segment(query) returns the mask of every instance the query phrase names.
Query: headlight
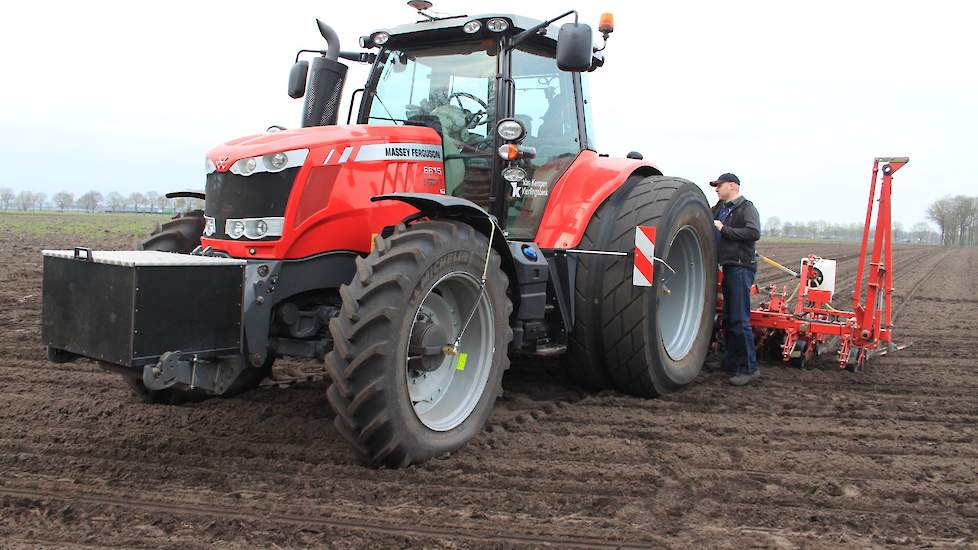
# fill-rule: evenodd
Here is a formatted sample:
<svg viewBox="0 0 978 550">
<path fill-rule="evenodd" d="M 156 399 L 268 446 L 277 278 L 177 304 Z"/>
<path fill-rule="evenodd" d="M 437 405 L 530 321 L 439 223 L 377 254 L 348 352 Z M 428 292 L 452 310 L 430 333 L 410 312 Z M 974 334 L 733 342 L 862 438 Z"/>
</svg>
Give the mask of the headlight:
<svg viewBox="0 0 978 550">
<path fill-rule="evenodd" d="M 243 220 L 228 220 L 226 224 L 226 234 L 230 237 L 236 239 L 240 238 L 244 235 L 245 231 L 245 224 Z"/>
<path fill-rule="evenodd" d="M 527 176 L 526 172 L 523 168 L 519 167 L 509 167 L 502 170 L 502 175 L 505 180 L 511 182 L 516 182 L 523 181 Z"/>
<path fill-rule="evenodd" d="M 267 217 L 263 218 L 228 219 L 225 224 L 225 232 L 227 236 L 234 239 L 238 239 L 244 237 L 250 239 L 258 239 L 266 237 L 278 237 L 282 236 L 284 227 L 284 217 Z"/>
<path fill-rule="evenodd" d="M 525 129 L 519 121 L 515 119 L 502 119 L 497 126 L 497 132 L 499 136 L 508 141 L 520 141 L 525 135 Z"/>
<path fill-rule="evenodd" d="M 372 36 L 372 40 L 375 45 L 381 46 L 387 43 L 390 37 L 390 35 L 386 32 L 377 32 Z"/>
<path fill-rule="evenodd" d="M 284 153 L 276 153 L 271 155 L 265 155 L 263 158 L 263 163 L 270 172 L 277 172 L 282 170 L 286 166 L 288 159 L 287 155 Z"/>
<path fill-rule="evenodd" d="M 216 170 L 216 166 L 214 162 L 209 158 L 206 158 L 205 167 L 205 174 L 209 174 L 215 172 Z"/>
<path fill-rule="evenodd" d="M 254 173 L 263 172 L 279 172 L 288 168 L 298 167 L 303 165 L 308 154 L 308 149 L 297 149 L 278 153 L 274 153 L 258 157 L 249 157 L 240 159 L 233 163 L 229 171 L 237 175 L 248 176 Z"/>
<path fill-rule="evenodd" d="M 216 231 L 216 227 L 215 218 L 204 215 L 205 221 L 204 235 L 209 236 L 213 235 Z"/>
<path fill-rule="evenodd" d="M 477 33 L 482 28 L 482 24 L 479 20 L 474 20 L 468 22 L 464 24 L 463 29 L 464 33 L 472 34 Z"/>
<path fill-rule="evenodd" d="M 252 157 L 237 160 L 231 167 L 230 171 L 233 173 L 244 176 L 248 176 L 255 172 L 257 168 L 257 160 Z"/>
<path fill-rule="evenodd" d="M 509 24 L 506 19 L 498 18 L 494 18 L 487 21 L 486 26 L 490 31 L 495 32 L 503 32 L 509 28 Z"/>
</svg>

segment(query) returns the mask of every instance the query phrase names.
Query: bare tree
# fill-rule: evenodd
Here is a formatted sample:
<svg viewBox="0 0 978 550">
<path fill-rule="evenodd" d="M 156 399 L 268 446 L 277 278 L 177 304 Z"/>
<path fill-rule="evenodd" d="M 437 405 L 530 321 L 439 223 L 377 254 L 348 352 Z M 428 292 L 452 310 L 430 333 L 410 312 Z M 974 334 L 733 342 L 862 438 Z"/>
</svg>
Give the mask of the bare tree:
<svg viewBox="0 0 978 550">
<path fill-rule="evenodd" d="M 892 223 L 891 227 L 892 231 L 892 238 L 894 242 L 902 242 L 907 240 L 907 234 L 903 226 L 902 222 L 898 221 Z"/>
<path fill-rule="evenodd" d="M 92 213 L 99 207 L 103 200 L 102 196 L 98 191 L 91 190 L 78 198 L 76 203 L 79 207 Z"/>
<path fill-rule="evenodd" d="M 44 207 L 47 197 L 46 193 L 40 192 L 35 192 L 37 193 L 32 193 L 33 205 L 34 210 L 40 210 Z"/>
<path fill-rule="evenodd" d="M 970 238 L 973 233 L 973 226 L 975 222 L 974 215 L 976 207 L 976 198 L 959 195 L 953 198 L 953 216 L 957 226 L 957 244 L 962 245 L 974 245 Z"/>
<path fill-rule="evenodd" d="M 113 191 L 109 193 L 106 199 L 108 208 L 113 211 L 117 211 L 123 209 L 126 204 L 126 198 L 118 192 Z"/>
<path fill-rule="evenodd" d="M 149 209 L 154 210 L 158 210 L 159 194 L 155 191 L 150 191 L 145 194 L 145 203 Z"/>
<path fill-rule="evenodd" d="M 778 216 L 772 216 L 767 219 L 764 225 L 764 228 L 769 236 L 775 237 L 779 237 L 782 227 L 782 222 Z"/>
<path fill-rule="evenodd" d="M 12 189 L 8 188 L 0 188 L 0 204 L 4 210 L 7 210 L 14 202 L 16 195 Z"/>
<path fill-rule="evenodd" d="M 132 192 L 129 196 L 127 200 L 128 204 L 132 205 L 134 211 L 139 211 L 139 209 L 145 202 L 145 197 L 142 193 L 136 192 Z"/>
<path fill-rule="evenodd" d="M 20 210 L 25 211 L 30 210 L 34 203 L 34 198 L 32 193 L 28 191 L 22 191 L 17 194 L 16 201 L 17 206 Z"/>
<path fill-rule="evenodd" d="M 53 196 L 52 200 L 57 208 L 63 213 L 65 209 L 70 208 L 74 205 L 74 194 L 64 191 L 58 193 Z"/>
<path fill-rule="evenodd" d="M 935 223 L 939 230 L 941 237 L 942 244 L 954 244 L 948 242 L 948 236 L 947 231 L 952 224 L 951 219 L 953 214 L 953 210 L 950 197 L 946 197 L 936 201 L 929 206 L 926 212 L 927 218 Z"/>
<path fill-rule="evenodd" d="M 925 242 L 928 233 L 932 233 L 931 227 L 925 222 L 916 222 L 910 229 L 911 241 L 918 243 Z"/>
<path fill-rule="evenodd" d="M 974 246 L 978 245 L 978 197 L 959 196 L 946 196 L 932 203 L 927 210 L 927 218 L 935 223 L 939 229 L 942 243 L 946 245 L 957 245 Z"/>
</svg>

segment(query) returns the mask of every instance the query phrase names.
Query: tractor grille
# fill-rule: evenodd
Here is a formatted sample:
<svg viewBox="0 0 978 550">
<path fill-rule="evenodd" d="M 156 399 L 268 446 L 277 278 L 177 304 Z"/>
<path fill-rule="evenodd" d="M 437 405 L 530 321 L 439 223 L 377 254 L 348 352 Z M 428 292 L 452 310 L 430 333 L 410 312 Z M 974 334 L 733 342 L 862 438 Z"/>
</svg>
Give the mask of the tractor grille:
<svg viewBox="0 0 978 550">
<path fill-rule="evenodd" d="M 246 176 L 237 175 L 230 172 L 214 172 L 206 176 L 206 188 L 205 215 L 214 218 L 216 232 L 209 238 L 233 240 L 224 233 L 226 220 L 230 218 L 236 219 L 270 217 L 283 217 L 295 177 L 301 167 L 294 167 L 275 173 L 261 172 Z M 275 240 L 280 238 L 276 236 L 250 240 Z"/>
</svg>

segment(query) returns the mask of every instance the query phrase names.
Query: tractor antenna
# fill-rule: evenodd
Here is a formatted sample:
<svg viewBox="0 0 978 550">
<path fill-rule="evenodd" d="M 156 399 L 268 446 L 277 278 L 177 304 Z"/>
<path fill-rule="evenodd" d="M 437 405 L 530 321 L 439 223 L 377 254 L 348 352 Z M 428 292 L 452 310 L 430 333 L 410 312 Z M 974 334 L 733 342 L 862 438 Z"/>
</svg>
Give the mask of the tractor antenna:
<svg viewBox="0 0 978 550">
<path fill-rule="evenodd" d="M 407 5 L 416 10 L 417 10 L 418 14 L 432 21 L 437 20 L 438 18 L 429 14 L 425 13 L 425 11 L 431 8 L 433 4 L 427 0 L 408 0 Z"/>
</svg>

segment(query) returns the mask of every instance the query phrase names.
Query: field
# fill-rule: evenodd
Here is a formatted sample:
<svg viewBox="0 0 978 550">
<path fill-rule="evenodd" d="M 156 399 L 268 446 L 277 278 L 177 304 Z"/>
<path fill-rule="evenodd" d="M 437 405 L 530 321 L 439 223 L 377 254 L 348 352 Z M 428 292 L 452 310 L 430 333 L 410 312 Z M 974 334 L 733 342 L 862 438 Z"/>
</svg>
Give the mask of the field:
<svg viewBox="0 0 978 550">
<path fill-rule="evenodd" d="M 514 365 L 504 381 L 505 392 L 487 431 L 455 455 L 403 470 L 369 470 L 357 464 L 329 419 L 322 379 L 279 388 L 272 384 L 238 397 L 176 407 L 134 403 L 120 379 L 87 363 L 47 364 L 39 344 L 41 249 L 82 245 L 106 249 L 131 247 L 133 230 L 91 227 L 61 232 L 75 223 L 53 223 L 50 230 L 23 231 L 25 220 L 0 216 L 0 245 L 6 261 L 0 295 L 0 547 L 308 547 L 486 547 L 623 548 L 654 546 L 820 548 L 881 546 L 942 547 L 978 545 L 978 339 L 974 333 L 978 309 L 978 250 L 905 245 L 895 248 L 896 336 L 911 348 L 875 360 L 862 372 L 851 374 L 824 360 L 816 369 L 801 371 L 765 363 L 760 384 L 734 389 L 713 369 L 685 391 L 652 401 L 611 393 L 585 394 L 563 378 L 557 365 Z M 809 251 L 840 260 L 837 288 L 851 288 L 858 250 L 853 243 L 760 243 L 760 251 L 791 265 Z M 758 283 L 785 282 L 775 271 L 762 267 Z M 148 230 L 157 221 L 143 216 L 137 229 Z M 839 292 L 837 306 L 847 306 L 848 292 Z"/>
</svg>

